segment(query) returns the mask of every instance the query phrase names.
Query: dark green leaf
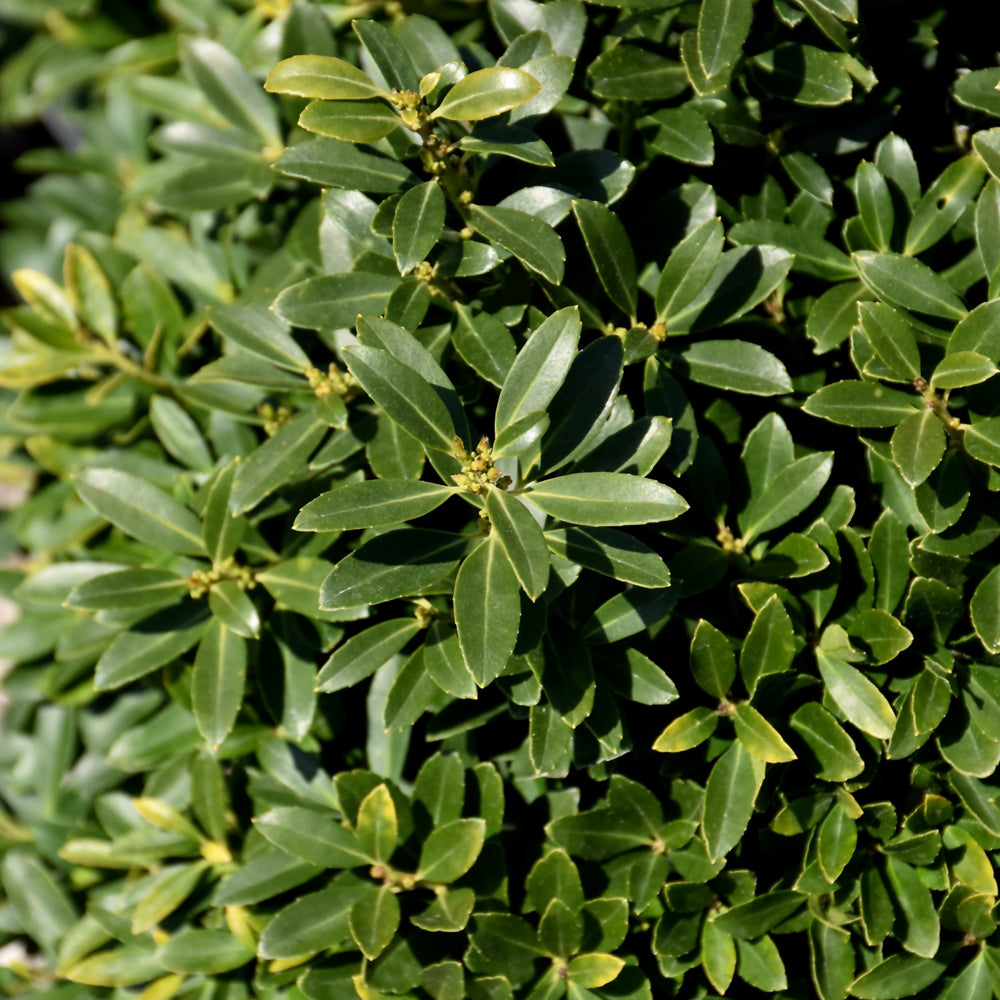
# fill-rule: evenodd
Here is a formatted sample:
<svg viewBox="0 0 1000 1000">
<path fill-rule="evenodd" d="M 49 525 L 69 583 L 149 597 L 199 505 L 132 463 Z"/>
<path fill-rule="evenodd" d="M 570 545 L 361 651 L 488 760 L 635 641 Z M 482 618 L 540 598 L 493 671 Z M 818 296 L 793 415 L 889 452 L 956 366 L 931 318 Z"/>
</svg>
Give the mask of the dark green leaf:
<svg viewBox="0 0 1000 1000">
<path fill-rule="evenodd" d="M 634 319 L 637 305 L 637 277 L 635 257 L 625 228 L 613 212 L 598 202 L 580 200 L 573 202 L 573 211 L 598 278 L 610 298 L 621 311 Z"/>
<path fill-rule="evenodd" d="M 201 536 L 201 522 L 193 512 L 169 495 L 138 476 L 117 469 L 86 468 L 72 480 L 81 499 L 107 520 L 136 539 L 169 551 L 192 555 L 204 555 L 205 551 Z"/>
<path fill-rule="evenodd" d="M 411 595 L 440 579 L 454 568 L 465 548 L 465 538 L 445 532 L 412 528 L 402 528 L 377 536 L 340 561 L 324 582 L 320 594 L 320 607 L 327 609 L 346 608 L 381 602 Z"/>
<path fill-rule="evenodd" d="M 414 481 L 381 479 L 349 484 L 321 495 L 301 509 L 293 527 L 300 531 L 328 531 L 364 528 L 398 524 L 421 516 L 435 509 L 456 491 L 452 488 Z"/>
<path fill-rule="evenodd" d="M 565 260 L 565 251 L 562 241 L 553 228 L 537 218 L 519 210 L 507 208 L 472 205 L 469 211 L 469 223 L 473 229 L 516 257 L 530 270 L 534 271 L 556 285 L 562 280 Z"/>
</svg>

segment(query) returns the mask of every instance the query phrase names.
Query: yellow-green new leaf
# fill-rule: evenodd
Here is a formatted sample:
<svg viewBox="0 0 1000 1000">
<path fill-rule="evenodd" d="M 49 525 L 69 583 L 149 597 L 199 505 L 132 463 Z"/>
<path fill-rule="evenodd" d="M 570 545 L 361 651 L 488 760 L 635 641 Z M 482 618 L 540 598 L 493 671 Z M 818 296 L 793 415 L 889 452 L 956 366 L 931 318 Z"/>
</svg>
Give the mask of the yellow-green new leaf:
<svg viewBox="0 0 1000 1000">
<path fill-rule="evenodd" d="M 382 138 L 403 125 L 402 119 L 387 105 L 380 100 L 358 101 L 330 101 L 318 100 L 310 103 L 302 112 L 298 120 L 300 126 L 314 134 L 355 143 L 372 143 Z"/>
<path fill-rule="evenodd" d="M 520 70 L 507 67 L 491 67 L 470 73 L 449 90 L 440 104 L 431 114 L 431 119 L 440 117 L 458 121 L 476 121 L 495 116 L 518 107 L 534 97 L 541 89 L 541 84 L 531 75 Z"/>
<path fill-rule="evenodd" d="M 851 723 L 878 739 L 889 739 L 892 735 L 896 720 L 889 703 L 876 686 L 856 668 L 841 658 L 830 654 L 818 648 L 816 654 L 820 672 L 830 697 Z"/>
<path fill-rule="evenodd" d="M 612 954 L 593 952 L 576 956 L 569 963 L 567 969 L 567 977 L 569 981 L 586 989 L 595 989 L 614 981 L 625 965 L 624 960 Z"/>
<path fill-rule="evenodd" d="M 111 346 L 116 346 L 118 320 L 115 299 L 108 279 L 92 253 L 78 244 L 71 243 L 67 246 L 64 261 L 64 278 L 67 289 L 75 303 L 78 314 L 86 327 Z"/>
<path fill-rule="evenodd" d="M 787 762 L 796 759 L 796 754 L 764 716 L 748 703 L 741 703 L 736 706 L 734 720 L 736 734 L 739 740 L 750 754 L 760 760 L 771 763 Z"/>
<path fill-rule="evenodd" d="M 398 842 L 398 825 L 397 814 L 393 800 L 387 786 L 383 783 L 371 790 L 362 801 L 358 811 L 358 816 L 355 831 L 359 844 L 364 851 L 379 862 L 388 862 Z"/>
<path fill-rule="evenodd" d="M 706 707 L 699 706 L 682 715 L 669 724 L 654 742 L 652 749 L 659 752 L 679 752 L 696 747 L 710 737 L 717 727 L 719 716 L 717 712 Z"/>
<path fill-rule="evenodd" d="M 324 100 L 361 100 L 378 97 L 388 100 L 390 95 L 354 65 L 335 57 L 308 54 L 294 56 L 279 63 L 271 70 L 264 84 L 265 89 L 271 92 Z"/>
</svg>

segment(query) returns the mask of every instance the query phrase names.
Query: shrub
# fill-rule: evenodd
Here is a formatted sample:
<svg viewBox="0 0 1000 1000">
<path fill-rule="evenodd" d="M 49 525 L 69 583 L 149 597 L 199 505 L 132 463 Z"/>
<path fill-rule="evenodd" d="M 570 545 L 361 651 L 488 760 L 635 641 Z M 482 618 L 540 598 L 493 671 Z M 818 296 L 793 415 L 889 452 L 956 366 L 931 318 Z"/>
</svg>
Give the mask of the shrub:
<svg viewBox="0 0 1000 1000">
<path fill-rule="evenodd" d="M 1000 486 L 1000 127 L 1000 81 L 969 9 L 850 0 L 490 0 L 487 5 L 162 0 L 157 6 L 66 0 L 51 5 L 4 2 L 2 115 L 11 124 L 43 118 L 62 145 L 29 150 L 18 166 L 41 175 L 5 212 L 0 248 L 19 301 L 3 311 L 3 479 L 28 491 L 0 528 L 2 590 L 20 611 L 0 637 L 8 661 L 0 759 L 0 980 L 7 995 L 261 1000 L 741 997 L 986 999 L 1000 993 L 994 853 L 1000 846 L 1000 576 L 995 492 Z"/>
</svg>

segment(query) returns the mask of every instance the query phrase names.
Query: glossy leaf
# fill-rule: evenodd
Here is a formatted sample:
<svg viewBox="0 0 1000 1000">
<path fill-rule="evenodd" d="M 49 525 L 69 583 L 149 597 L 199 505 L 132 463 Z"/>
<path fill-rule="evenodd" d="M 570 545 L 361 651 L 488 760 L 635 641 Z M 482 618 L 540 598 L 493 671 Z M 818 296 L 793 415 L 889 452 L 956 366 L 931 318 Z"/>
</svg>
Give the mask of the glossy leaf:
<svg viewBox="0 0 1000 1000">
<path fill-rule="evenodd" d="M 518 107 L 535 95 L 542 88 L 537 80 L 524 71 L 507 67 L 491 67 L 470 73 L 449 90 L 442 101 L 431 113 L 431 119 L 439 117 L 459 121 L 476 121 L 495 116 Z"/>
<path fill-rule="evenodd" d="M 335 57 L 323 55 L 297 55 L 279 62 L 269 73 L 264 86 L 267 91 L 309 98 L 329 100 L 362 100 L 374 97 L 388 97 L 387 93 L 376 85 L 365 73 L 353 65 Z"/>
<path fill-rule="evenodd" d="M 440 237 L 445 219 L 445 197 L 439 184 L 433 180 L 409 189 L 399 200 L 393 220 L 393 248 L 400 274 L 406 275 L 419 263 L 425 259 Z"/>
<path fill-rule="evenodd" d="M 552 516 L 572 523 L 595 526 L 609 526 L 646 523 L 674 519 L 687 509 L 687 503 L 670 487 L 637 477 L 616 473 L 579 473 L 547 479 L 535 486 L 527 496 L 533 504 Z"/>
<path fill-rule="evenodd" d="M 295 529 L 301 531 L 329 531 L 375 527 L 396 524 L 417 518 L 435 509 L 455 492 L 448 487 L 415 481 L 382 479 L 349 484 L 321 495 L 301 509 L 294 525 Z"/>
<path fill-rule="evenodd" d="M 183 554 L 204 555 L 204 547 L 201 536 L 201 523 L 195 514 L 166 493 L 139 477 L 117 469 L 86 468 L 75 477 L 74 484 L 81 498 L 100 515 L 131 536 L 148 544 Z"/>
</svg>

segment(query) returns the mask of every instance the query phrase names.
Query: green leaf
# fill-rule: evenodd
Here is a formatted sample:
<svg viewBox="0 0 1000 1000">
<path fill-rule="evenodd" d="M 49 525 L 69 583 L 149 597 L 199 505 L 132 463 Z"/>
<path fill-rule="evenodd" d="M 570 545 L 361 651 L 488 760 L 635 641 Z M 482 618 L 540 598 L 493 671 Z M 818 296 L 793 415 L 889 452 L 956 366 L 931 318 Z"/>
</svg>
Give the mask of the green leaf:
<svg viewBox="0 0 1000 1000">
<path fill-rule="evenodd" d="M 188 555 L 204 555 L 205 551 L 201 536 L 202 526 L 197 516 L 171 496 L 138 476 L 113 468 L 92 468 L 86 468 L 75 476 L 73 483 L 82 500 L 104 518 L 133 537 L 157 548 Z"/>
<path fill-rule="evenodd" d="M 769 674 L 784 672 L 791 667 L 795 651 L 794 632 L 790 617 L 777 595 L 772 595 L 759 610 L 744 641 L 739 660 L 740 673 L 748 692 L 752 697 L 760 680 Z"/>
<path fill-rule="evenodd" d="M 388 87 L 404 91 L 419 91 L 419 80 L 407 49 L 401 40 L 384 24 L 368 18 L 360 18 L 351 22 L 353 30 L 383 77 Z"/>
<path fill-rule="evenodd" d="M 247 649 L 245 639 L 229 629 L 217 618 L 212 619 L 201 640 L 195 659 L 191 682 L 191 701 L 193 711 L 201 736 L 215 750 L 231 732 L 243 699 L 247 661 Z"/>
<path fill-rule="evenodd" d="M 895 309 L 882 303 L 861 302 L 858 308 L 858 318 L 862 329 L 879 359 L 896 381 L 912 382 L 920 376 L 920 358 L 914 330 Z"/>
<path fill-rule="evenodd" d="M 932 388 L 948 390 L 979 384 L 990 378 L 1000 370 L 989 358 L 971 351 L 951 351 L 934 370 L 930 382 Z"/>
<path fill-rule="evenodd" d="M 975 152 L 955 161 L 947 166 L 929 187 L 914 208 L 906 234 L 904 253 L 908 256 L 916 256 L 942 239 L 955 225 L 962 214 L 979 193 L 987 173 L 981 158 Z"/>
<path fill-rule="evenodd" d="M 779 247 L 795 255 L 791 269 L 830 281 L 848 280 L 856 276 L 856 269 L 850 258 L 815 232 L 805 227 L 763 219 L 757 219 L 738 223 L 731 228 L 728 235 L 730 240 L 738 245 L 755 245 Z"/>
<path fill-rule="evenodd" d="M 616 979 L 626 964 L 623 959 L 611 954 L 591 952 L 579 955 L 571 959 L 567 967 L 569 982 L 588 989 L 595 989 L 606 985 Z"/>
<path fill-rule="evenodd" d="M 889 662 L 912 644 L 913 636 L 909 630 L 903 627 L 898 620 L 886 611 L 878 609 L 870 609 L 858 615 L 852 622 L 849 629 L 851 637 L 860 641 L 868 650 L 873 663 L 880 664 Z"/>
<path fill-rule="evenodd" d="M 768 246 L 743 246 L 724 252 L 711 276 L 694 298 L 684 304 L 678 302 L 677 309 L 667 318 L 669 334 L 678 334 L 713 330 L 744 315 L 771 295 L 787 276 L 795 257 L 785 250 Z"/>
<path fill-rule="evenodd" d="M 255 828 L 276 847 L 307 862 L 329 868 L 349 868 L 370 864 L 375 861 L 362 847 L 355 835 L 346 829 L 330 816 L 311 809 L 295 806 L 282 806 L 270 810 L 254 818 Z"/>
<path fill-rule="evenodd" d="M 549 559 L 546 539 L 537 523 L 523 503 L 512 495 L 496 487 L 488 491 L 486 499 L 486 510 L 491 526 L 523 590 L 531 600 L 536 600 L 546 588 L 549 576 Z"/>
<path fill-rule="evenodd" d="M 280 910 L 270 921 L 261 936 L 258 947 L 259 957 L 267 959 L 298 958 L 305 954 L 312 954 L 342 943 L 350 938 L 349 915 L 356 900 L 371 889 L 371 881 L 357 877 L 350 873 L 333 880 L 328 888 L 303 896 Z"/>
<path fill-rule="evenodd" d="M 946 435 L 941 421 L 933 410 L 925 409 L 906 416 L 896 427 L 891 438 L 891 452 L 893 460 L 905 481 L 914 487 L 925 481 L 938 465 L 943 457 L 946 446 Z"/>
<path fill-rule="evenodd" d="M 581 324 L 578 310 L 573 306 L 558 311 L 542 322 L 533 332 L 515 358 L 505 379 L 497 402 L 495 422 L 497 441 L 501 434 L 528 417 L 545 411 L 562 384 L 577 353 Z"/>
<path fill-rule="evenodd" d="M 964 429 L 962 437 L 965 450 L 969 455 L 979 461 L 992 466 L 1000 466 L 1000 417 L 994 417 L 983 420 L 977 420 Z"/>
<path fill-rule="evenodd" d="M 611 412 L 621 383 L 624 358 L 622 341 L 616 337 L 602 337 L 589 345 L 575 358 L 564 381 L 549 407 L 550 427 L 542 440 L 537 465 L 549 473 L 587 453 Z M 535 478 L 533 466 L 528 473 L 529 480 Z"/>
<path fill-rule="evenodd" d="M 668 100 L 681 94 L 689 86 L 683 66 L 678 62 L 641 47 L 621 42 L 601 54 L 587 67 L 593 93 L 601 98 L 640 101 Z"/>
<path fill-rule="evenodd" d="M 913 867 L 889 853 L 886 858 L 886 871 L 892 895 L 898 905 L 898 918 L 902 917 L 899 938 L 905 950 L 928 959 L 934 958 L 938 951 L 940 940 L 940 922 L 930 891 Z"/>
<path fill-rule="evenodd" d="M 66 246 L 64 261 L 64 278 L 67 289 L 83 324 L 108 344 L 114 346 L 116 342 L 118 325 L 117 309 L 108 278 L 92 253 L 84 247 L 74 242 Z"/>
<path fill-rule="evenodd" d="M 788 890 L 774 890 L 766 894 L 738 904 L 717 916 L 715 920 L 721 930 L 740 940 L 752 940 L 760 937 L 785 920 L 805 902 L 806 897 L 800 893 Z"/>
<path fill-rule="evenodd" d="M 907 417 L 917 412 L 917 399 L 913 396 L 868 380 L 855 381 L 847 380 L 825 385 L 809 397 L 803 406 L 803 412 L 829 420 L 834 423 L 855 427 L 887 427 L 894 426 Z"/>
<path fill-rule="evenodd" d="M 298 123 L 304 129 L 315 134 L 354 143 L 372 143 L 388 135 L 404 123 L 396 112 L 379 100 L 359 101 L 327 101 L 317 100 L 310 103 L 301 113 Z"/>
<path fill-rule="evenodd" d="M 398 930 L 400 921 L 400 906 L 392 886 L 384 885 L 377 888 L 372 887 L 369 891 L 356 900 L 350 911 L 349 924 L 351 935 L 367 960 L 375 960 L 392 941 Z"/>
<path fill-rule="evenodd" d="M 541 85 L 534 77 L 524 71 L 507 67 L 490 67 L 469 73 L 448 91 L 441 102 L 431 113 L 431 120 L 439 117 L 459 121 L 476 121 L 495 116 L 518 107 L 526 102 L 539 92 Z"/>
<path fill-rule="evenodd" d="M 544 539 L 550 550 L 560 556 L 593 571 L 636 586 L 651 588 L 664 588 L 670 585 L 670 573 L 662 558 L 651 549 L 628 534 L 609 528 L 589 528 L 568 526 L 544 532 Z"/>
<path fill-rule="evenodd" d="M 185 69 L 213 106 L 226 120 L 238 129 L 258 136 L 270 147 L 281 149 L 281 133 L 275 104 L 263 93 L 259 84 L 247 71 L 233 53 L 221 45 L 207 38 L 185 39 L 181 52 Z"/>
<path fill-rule="evenodd" d="M 819 452 L 794 461 L 769 478 L 768 484 L 761 492 L 754 495 L 738 519 L 745 544 L 758 535 L 783 525 L 801 513 L 817 498 L 829 479 L 833 464 L 833 455 L 829 452 Z"/>
<path fill-rule="evenodd" d="M 478 690 L 474 679 L 465 663 L 456 631 L 438 620 L 431 627 L 423 646 L 424 665 L 431 678 L 440 689 L 455 697 L 473 699 L 478 698 Z"/>
<path fill-rule="evenodd" d="M 380 88 L 362 71 L 352 64 L 331 56 L 303 54 L 283 60 L 272 69 L 263 86 L 270 92 L 324 100 L 362 100 L 375 97 L 389 98 L 387 92 Z"/>
<path fill-rule="evenodd" d="M 658 321 L 667 324 L 668 332 L 672 332 L 674 315 L 691 303 L 705 287 L 717 268 L 722 256 L 723 232 L 721 220 L 714 218 L 703 223 L 686 236 L 672 251 L 663 269 L 656 289 L 655 302 Z"/>
<path fill-rule="evenodd" d="M 452 342 L 461 356 L 480 376 L 498 387 L 502 387 L 514 360 L 516 351 L 513 338 L 504 325 L 490 314 L 483 312 L 474 313 L 470 308 L 461 303 L 456 303 L 456 318 L 452 333 Z M 500 443 L 499 438 L 494 444 L 494 454 L 497 454 Z"/>
<path fill-rule="evenodd" d="M 993 568 L 977 585 L 969 605 L 969 612 L 974 630 L 988 653 L 1000 653 L 1000 566 Z"/>
<path fill-rule="evenodd" d="M 623 225 L 613 212 L 598 202 L 581 200 L 573 202 L 573 211 L 598 278 L 612 302 L 625 314 L 634 319 L 637 305 L 637 275 L 635 258 L 631 242 Z"/>
<path fill-rule="evenodd" d="M 410 596 L 448 574 L 455 567 L 465 548 L 465 539 L 450 533 L 427 529 L 401 528 L 371 539 L 339 562 L 324 582 L 320 592 L 320 607 L 327 610 L 356 607 L 363 604 L 375 604 L 401 597 Z"/>
<path fill-rule="evenodd" d="M 991 359 L 1000 358 L 1000 329 L 997 324 L 1000 317 L 1000 300 L 995 299 L 978 306 L 969 313 L 967 317 L 957 324 L 948 341 L 947 350 L 948 354 L 966 351 L 976 352 Z"/>
<path fill-rule="evenodd" d="M 331 329 L 353 327 L 359 314 L 380 314 L 384 311 L 390 295 L 399 283 L 398 277 L 358 271 L 353 273 L 326 275 L 309 278 L 285 288 L 274 301 L 272 308 L 277 315 L 291 325 L 313 329 Z"/>
<path fill-rule="evenodd" d="M 699 957 L 706 977 L 714 988 L 722 995 L 726 993 L 734 976 L 736 967 L 736 949 L 734 940 L 710 920 L 705 920 L 702 925 Z"/>
<path fill-rule="evenodd" d="M 150 930 L 175 912 L 193 892 L 208 866 L 208 862 L 202 861 L 198 863 L 167 866 L 163 869 L 153 888 L 144 895 L 132 911 L 131 928 L 132 934 L 142 934 Z"/>
<path fill-rule="evenodd" d="M 657 738 L 651 749 L 660 752 L 681 752 L 698 746 L 713 734 L 718 724 L 719 715 L 717 711 L 703 707 L 697 707 L 685 713 L 669 724 Z"/>
<path fill-rule="evenodd" d="M 237 939 L 227 930 L 199 930 L 185 927 L 159 947 L 156 953 L 157 961 L 168 971 L 185 974 L 204 974 L 215 975 L 233 970 L 246 964 L 254 958 L 253 950 Z"/>
<path fill-rule="evenodd" d="M 825 107 L 846 103 L 852 96 L 852 80 L 835 54 L 812 46 L 785 43 L 769 51 L 753 57 L 751 63 L 756 80 L 774 97 L 793 101 L 800 104 Z"/>
<path fill-rule="evenodd" d="M 703 619 L 698 621 L 692 639 L 690 649 L 690 666 L 694 682 L 707 693 L 720 700 L 727 698 L 736 674 L 736 660 L 727 637 L 708 622 Z"/>
<path fill-rule="evenodd" d="M 791 391 L 791 383 L 785 367 L 774 355 L 755 344 L 738 340 L 712 340 L 699 342 L 679 349 L 670 365 L 677 373 L 696 382 L 716 388 L 756 395 L 768 396 Z"/>
<path fill-rule="evenodd" d="M 409 365 L 383 351 L 369 347 L 359 346 L 345 349 L 344 356 L 350 369 L 365 390 L 396 424 L 415 437 L 430 450 L 452 454 L 454 450 L 455 427 L 446 405 L 430 383 Z"/>
<path fill-rule="evenodd" d="M 136 608 L 154 608 L 160 606 L 178 604 L 188 591 L 186 579 L 169 570 L 151 569 L 121 570 L 96 576 L 73 588 L 66 600 L 67 606 L 89 610 L 122 610 Z"/>
<path fill-rule="evenodd" d="M 298 415 L 282 426 L 247 458 L 238 465 L 233 479 L 229 500 L 230 513 L 236 515 L 249 511 L 272 493 L 283 486 L 306 466 L 309 458 L 328 431 L 328 426 L 308 411 Z"/>
<path fill-rule="evenodd" d="M 820 826 L 817 841 L 816 857 L 822 873 L 829 882 L 836 883 L 844 869 L 853 857 L 857 843 L 857 828 L 842 801 L 836 801 Z"/>
<path fill-rule="evenodd" d="M 211 472 L 214 463 L 211 452 L 197 424 L 187 411 L 171 398 L 163 396 L 154 396 L 150 399 L 149 412 L 150 421 L 159 440 L 170 455 L 187 467 L 202 472 Z"/>
<path fill-rule="evenodd" d="M 494 154 L 506 156 L 537 166 L 554 166 L 555 162 L 550 148 L 531 130 L 514 125 L 494 125 L 479 126 L 469 135 L 463 137 L 457 144 L 463 149 L 482 154 Z M 520 109 L 521 114 L 530 109 L 523 104 Z"/>
<path fill-rule="evenodd" d="M 218 886 L 212 898 L 214 903 L 221 906 L 252 904 L 275 897 L 312 879 L 322 871 L 321 867 L 303 862 L 277 850 L 272 850 L 255 856 Z"/>
<path fill-rule="evenodd" d="M 893 253 L 876 253 L 868 251 L 856 251 L 853 256 L 862 279 L 874 293 L 890 305 L 928 315 L 954 321 L 964 318 L 966 311 L 958 294 L 937 273 L 917 259 Z"/>
<path fill-rule="evenodd" d="M 548 904 L 539 922 L 539 942 L 550 955 L 567 958 L 579 950 L 582 938 L 583 924 L 579 911 L 572 909 L 561 899 L 552 899 Z"/>
<path fill-rule="evenodd" d="M 393 249 L 400 274 L 406 275 L 419 263 L 425 259 L 440 237 L 444 225 L 446 204 L 444 194 L 439 183 L 435 179 L 407 190 L 397 204 L 392 224 L 393 236 Z"/>
<path fill-rule="evenodd" d="M 755 761 L 737 740 L 714 763 L 706 785 L 702 826 L 710 860 L 722 859 L 742 838 L 749 823 L 757 793 L 763 780 L 764 764 Z"/>
<path fill-rule="evenodd" d="M 860 1000 L 895 1000 L 899 998 L 915 996 L 939 978 L 945 971 L 947 964 L 944 960 L 934 960 L 933 956 L 923 958 L 913 955 L 895 954 L 866 971 L 850 985 L 850 994 Z"/>
<path fill-rule="evenodd" d="M 209 594 L 209 607 L 213 615 L 237 635 L 249 639 L 258 639 L 260 632 L 260 618 L 256 606 L 236 580 L 222 580 L 212 585 Z"/>
<path fill-rule="evenodd" d="M 203 605 L 188 602 L 155 613 L 115 637 L 102 653 L 96 667 L 94 686 L 98 691 L 115 689 L 170 663 L 188 651 L 201 637 L 206 627 L 206 610 Z"/>
<path fill-rule="evenodd" d="M 854 182 L 854 191 L 863 227 L 877 250 L 884 252 L 891 250 L 891 240 L 895 223 L 895 211 L 888 183 L 877 167 L 865 160 L 859 165 Z"/>
<path fill-rule="evenodd" d="M 366 528 L 398 524 L 421 516 L 435 509 L 456 491 L 452 488 L 417 481 L 381 479 L 347 484 L 321 495 L 301 509 L 292 528 L 299 531 L 329 531 Z"/>
<path fill-rule="evenodd" d="M 478 685 L 483 688 L 502 672 L 514 648 L 520 623 L 520 603 L 517 578 L 497 533 L 479 545 L 463 563 L 455 580 L 454 612 L 459 642 L 466 665 Z"/>
<path fill-rule="evenodd" d="M 687 104 L 680 107 L 660 110 L 642 119 L 639 124 L 655 129 L 647 142 L 657 152 L 681 161 L 701 166 L 711 166 L 715 156 L 713 135 L 704 116 Z"/>
<path fill-rule="evenodd" d="M 48 952 L 52 953 L 77 921 L 79 915 L 64 886 L 34 853 L 24 848 L 13 848 L 6 849 L 0 870 L 5 896 L 21 931 L 26 932 Z"/>
<path fill-rule="evenodd" d="M 851 723 L 878 739 L 887 739 L 891 737 L 896 720 L 889 703 L 874 684 L 857 669 L 839 657 L 830 654 L 818 648 L 816 654 L 820 672 L 830 697 Z"/>
<path fill-rule="evenodd" d="M 734 722 L 737 738 L 751 755 L 759 760 L 771 763 L 780 763 L 796 759 L 796 754 L 769 722 L 746 701 L 736 704 Z"/>
<path fill-rule="evenodd" d="M 497 207 L 485 207 L 474 204 L 469 208 L 469 223 L 474 230 L 513 255 L 528 269 L 537 273 L 553 284 L 559 284 L 563 278 L 565 259 L 565 250 L 561 239 L 552 227 L 536 217 L 516 209 Z"/>
<path fill-rule="evenodd" d="M 674 519 L 688 509 L 687 503 L 671 488 L 651 480 L 619 473 L 578 473 L 547 479 L 534 486 L 527 495 L 531 502 L 551 516 L 573 523 L 596 526 L 611 526 L 648 523 Z"/>
<path fill-rule="evenodd" d="M 481 853 L 485 839 L 485 821 L 480 818 L 454 820 L 436 828 L 423 843 L 416 875 L 420 879 L 428 882 L 449 883 L 457 880 L 471 868 Z"/>
<path fill-rule="evenodd" d="M 671 679 L 650 659 L 636 649 L 626 649 L 620 658 L 615 658 L 608 666 L 607 672 L 601 674 L 602 679 L 617 694 L 643 705 L 668 705 L 678 698 L 677 689 Z M 602 662 L 602 670 L 606 668 Z"/>
<path fill-rule="evenodd" d="M 416 182 L 417 178 L 408 167 L 394 159 L 361 149 L 351 143 L 329 138 L 317 138 L 290 146 L 274 164 L 274 169 L 288 176 L 310 181 L 325 187 L 384 194 L 396 193 Z"/>
<path fill-rule="evenodd" d="M 706 77 L 710 79 L 732 69 L 739 58 L 750 29 L 753 17 L 753 6 L 751 0 L 705 0 L 700 8 L 697 29 L 697 48 L 699 60 Z"/>
</svg>

